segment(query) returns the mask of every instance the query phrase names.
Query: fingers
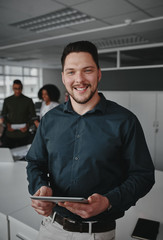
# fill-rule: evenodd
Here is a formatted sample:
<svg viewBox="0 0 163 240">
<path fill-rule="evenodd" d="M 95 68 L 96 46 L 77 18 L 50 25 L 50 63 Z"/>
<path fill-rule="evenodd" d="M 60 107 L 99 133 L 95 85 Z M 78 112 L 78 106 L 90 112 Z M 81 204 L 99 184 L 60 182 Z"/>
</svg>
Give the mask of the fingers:
<svg viewBox="0 0 163 240">
<path fill-rule="evenodd" d="M 53 208 L 55 205 L 54 203 L 50 202 L 40 201 L 36 200 L 32 200 L 32 204 L 31 205 L 35 210 L 38 214 L 45 216 L 49 216 L 52 212 Z"/>
<path fill-rule="evenodd" d="M 46 186 L 43 186 L 39 189 L 38 190 L 34 195 L 37 196 L 52 196 L 52 189 Z"/>
<path fill-rule="evenodd" d="M 58 205 L 64 207 L 73 213 L 78 215 L 83 218 L 89 218 L 96 215 L 100 214 L 100 213 L 105 211 L 109 206 L 109 200 L 104 196 L 94 193 L 96 194 L 91 195 L 88 199 L 88 203 L 86 204 L 80 203 L 66 202 L 62 203 L 58 203 Z"/>
<path fill-rule="evenodd" d="M 49 216 L 52 212 L 55 205 L 55 203 L 44 201 L 36 200 L 32 200 L 31 206 L 33 207 L 38 214 L 45 216 Z M 33 195 L 38 196 L 52 196 L 52 189 L 46 186 L 43 186 Z"/>
<path fill-rule="evenodd" d="M 88 218 L 90 217 L 90 213 L 92 210 L 92 208 L 90 204 L 88 203 L 89 204 L 81 203 L 75 203 L 69 202 L 66 202 L 62 203 L 58 203 L 58 205 L 64 207 L 73 213 L 78 215 L 83 218 Z"/>
</svg>

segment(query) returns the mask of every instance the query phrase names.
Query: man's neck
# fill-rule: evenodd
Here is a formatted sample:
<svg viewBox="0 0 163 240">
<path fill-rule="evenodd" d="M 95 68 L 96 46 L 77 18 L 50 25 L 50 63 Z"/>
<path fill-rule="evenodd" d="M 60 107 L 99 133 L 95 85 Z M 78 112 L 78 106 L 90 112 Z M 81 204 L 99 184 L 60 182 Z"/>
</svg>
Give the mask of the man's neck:
<svg viewBox="0 0 163 240">
<path fill-rule="evenodd" d="M 98 93 L 94 95 L 87 103 L 83 104 L 78 103 L 70 96 L 72 107 L 74 111 L 80 115 L 84 115 L 86 112 L 90 111 L 97 105 L 100 100 L 100 97 Z"/>
</svg>

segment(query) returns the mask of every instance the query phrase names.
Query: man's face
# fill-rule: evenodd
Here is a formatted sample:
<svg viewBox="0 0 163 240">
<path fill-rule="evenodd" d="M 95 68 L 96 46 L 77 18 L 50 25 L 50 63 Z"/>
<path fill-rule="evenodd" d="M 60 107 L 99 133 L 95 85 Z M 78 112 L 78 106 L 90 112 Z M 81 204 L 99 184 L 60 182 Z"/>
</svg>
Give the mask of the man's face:
<svg viewBox="0 0 163 240">
<path fill-rule="evenodd" d="M 67 91 L 72 98 L 78 103 L 80 104 L 84 104 L 88 102 L 94 95 L 97 91 L 98 83 L 100 81 L 101 77 L 101 73 L 100 69 L 98 69 L 90 53 L 84 52 L 73 52 L 66 56 L 64 68 L 62 74 L 62 80 L 65 86 Z"/>
<path fill-rule="evenodd" d="M 13 89 L 15 97 L 16 96 L 20 96 L 22 92 L 22 89 L 20 84 L 13 84 Z"/>
</svg>

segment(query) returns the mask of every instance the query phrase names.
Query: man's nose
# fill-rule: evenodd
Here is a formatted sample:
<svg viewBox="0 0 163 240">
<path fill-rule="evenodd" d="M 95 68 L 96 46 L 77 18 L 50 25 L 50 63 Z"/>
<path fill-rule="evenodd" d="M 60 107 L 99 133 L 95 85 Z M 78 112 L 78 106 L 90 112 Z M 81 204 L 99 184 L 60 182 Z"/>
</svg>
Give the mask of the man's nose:
<svg viewBox="0 0 163 240">
<path fill-rule="evenodd" d="M 83 76 L 82 72 L 77 72 L 77 73 L 76 77 L 75 82 L 79 83 L 83 82 Z"/>
</svg>

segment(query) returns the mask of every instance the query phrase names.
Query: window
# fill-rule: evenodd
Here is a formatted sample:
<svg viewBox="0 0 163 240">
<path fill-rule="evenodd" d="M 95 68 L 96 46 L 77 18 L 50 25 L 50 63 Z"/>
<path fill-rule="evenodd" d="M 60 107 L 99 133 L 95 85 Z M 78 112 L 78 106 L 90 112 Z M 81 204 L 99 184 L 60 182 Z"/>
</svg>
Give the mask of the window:
<svg viewBox="0 0 163 240">
<path fill-rule="evenodd" d="M 161 44 L 153 45 L 154 44 L 149 45 L 145 45 L 129 47 L 125 47 L 116 49 L 103 49 L 98 51 L 99 53 L 99 60 L 100 66 L 102 69 L 102 71 L 125 69 L 143 68 L 158 67 L 163 67 L 163 44 L 159 43 Z"/>
<path fill-rule="evenodd" d="M 154 48 L 150 48 L 138 49 L 121 51 L 121 55 L 120 59 L 121 63 L 121 67 L 134 66 L 143 66 L 154 65 L 158 65 L 163 64 L 163 47 L 156 47 Z"/>
<path fill-rule="evenodd" d="M 5 65 L 7 66 L 0 66 L 0 98 L 2 99 L 13 94 L 12 86 L 15 79 L 18 79 L 22 81 L 23 87 L 23 94 L 29 97 L 33 98 L 37 98 L 37 95 L 41 85 L 42 85 L 41 73 L 41 69 L 37 68 L 23 67 L 15 66 L 11 66 Z"/>
<path fill-rule="evenodd" d="M 114 67 L 114 69 L 117 65 L 117 53 L 115 52 L 110 52 L 106 53 L 103 53 L 99 54 L 99 64 L 101 68 L 109 67 L 112 68 Z"/>
</svg>

